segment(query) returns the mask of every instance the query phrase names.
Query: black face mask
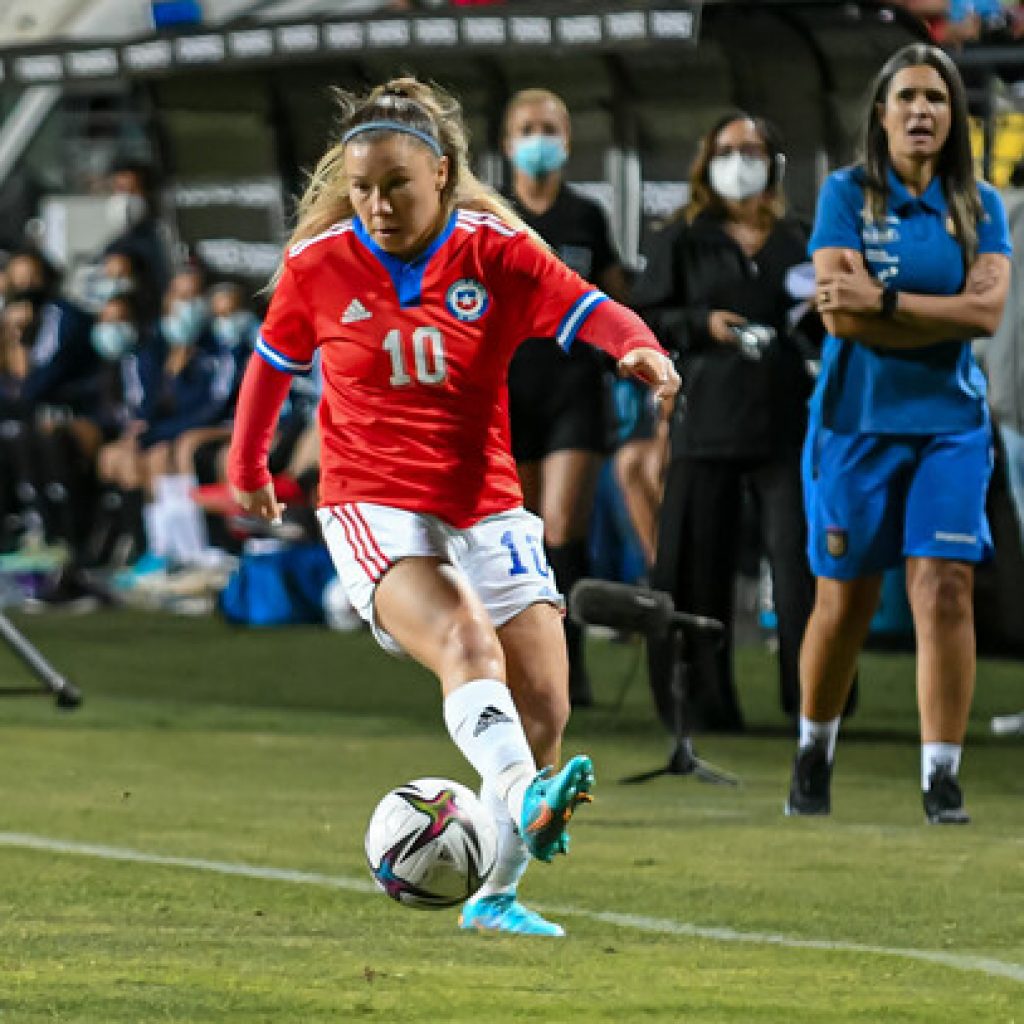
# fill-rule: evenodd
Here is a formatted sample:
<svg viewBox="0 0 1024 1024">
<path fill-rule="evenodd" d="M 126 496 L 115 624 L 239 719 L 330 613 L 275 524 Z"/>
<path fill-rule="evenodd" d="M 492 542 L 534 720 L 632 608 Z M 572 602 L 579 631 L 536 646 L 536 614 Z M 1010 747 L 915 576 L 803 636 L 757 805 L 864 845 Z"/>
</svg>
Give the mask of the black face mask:
<svg viewBox="0 0 1024 1024">
<path fill-rule="evenodd" d="M 7 304 L 13 304 L 19 302 L 29 302 L 37 314 L 42 305 L 48 300 L 49 296 L 48 291 L 42 287 L 29 288 L 14 292 L 7 297 Z"/>
</svg>

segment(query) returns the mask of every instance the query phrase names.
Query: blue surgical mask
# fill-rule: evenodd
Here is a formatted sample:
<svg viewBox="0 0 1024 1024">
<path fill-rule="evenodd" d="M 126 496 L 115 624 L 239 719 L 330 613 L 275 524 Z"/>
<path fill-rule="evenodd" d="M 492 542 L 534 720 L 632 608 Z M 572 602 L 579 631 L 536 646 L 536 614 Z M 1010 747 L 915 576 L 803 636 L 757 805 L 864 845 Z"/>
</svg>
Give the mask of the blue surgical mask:
<svg viewBox="0 0 1024 1024">
<path fill-rule="evenodd" d="M 516 139 L 513 146 L 512 161 L 515 167 L 534 178 L 542 178 L 560 169 L 567 160 L 567 149 L 562 139 L 556 136 L 543 134 L 534 134 Z"/>
<path fill-rule="evenodd" d="M 135 292 L 135 281 L 129 277 L 120 277 L 102 276 L 96 280 L 93 288 L 94 296 L 97 301 L 103 303 L 115 297 Z"/>
<path fill-rule="evenodd" d="M 233 349 L 244 343 L 249 342 L 255 335 L 259 322 L 256 316 L 248 310 L 240 310 L 228 315 L 215 317 L 212 324 L 213 333 L 218 343 L 224 348 Z"/>
<path fill-rule="evenodd" d="M 207 321 L 207 304 L 201 297 L 187 300 L 179 300 L 174 303 L 170 314 L 163 316 L 160 321 L 161 331 L 168 344 L 174 347 L 183 347 L 194 344 L 199 338 Z"/>
<path fill-rule="evenodd" d="M 105 361 L 116 361 L 135 346 L 138 336 L 137 329 L 133 323 L 122 321 L 110 321 L 108 322 L 95 322 L 91 330 L 91 342 L 95 350 Z"/>
</svg>

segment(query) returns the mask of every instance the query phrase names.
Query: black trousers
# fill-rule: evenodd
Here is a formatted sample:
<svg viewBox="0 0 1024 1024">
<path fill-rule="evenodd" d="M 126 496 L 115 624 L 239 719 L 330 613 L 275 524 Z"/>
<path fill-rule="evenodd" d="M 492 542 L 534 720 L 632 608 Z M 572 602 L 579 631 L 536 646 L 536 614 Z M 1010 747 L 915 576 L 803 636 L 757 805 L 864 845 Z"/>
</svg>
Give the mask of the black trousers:
<svg viewBox="0 0 1024 1024">
<path fill-rule="evenodd" d="M 738 559 L 744 489 L 751 495 L 758 516 L 763 546 L 771 568 L 775 609 L 778 622 L 780 703 L 784 711 L 795 715 L 799 709 L 799 649 L 813 603 L 814 583 L 806 558 L 806 533 L 798 449 L 786 456 L 766 461 L 676 458 L 669 465 L 660 516 L 657 560 L 651 578 L 653 588 L 671 593 L 678 610 L 718 618 L 726 627 L 724 641 L 689 639 L 685 655 L 689 672 L 688 724 L 696 730 L 739 730 L 743 725 L 733 670 L 734 586 Z M 658 713 L 669 729 L 673 721 L 670 688 L 672 653 L 670 640 L 648 642 L 649 679 Z"/>
</svg>

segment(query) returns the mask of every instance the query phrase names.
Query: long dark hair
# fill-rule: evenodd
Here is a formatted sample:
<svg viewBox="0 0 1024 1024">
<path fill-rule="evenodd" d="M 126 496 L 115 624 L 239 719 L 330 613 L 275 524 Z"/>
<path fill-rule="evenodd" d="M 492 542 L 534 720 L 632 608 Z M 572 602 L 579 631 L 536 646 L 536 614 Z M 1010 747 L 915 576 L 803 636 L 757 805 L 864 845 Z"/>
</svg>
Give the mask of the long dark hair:
<svg viewBox="0 0 1024 1024">
<path fill-rule="evenodd" d="M 782 175 L 785 161 L 779 130 L 767 119 L 755 116 L 740 110 L 734 110 L 718 119 L 701 139 L 698 150 L 690 171 L 690 197 L 688 203 L 675 216 L 683 215 L 690 222 L 703 211 L 724 214 L 726 206 L 710 185 L 709 169 L 719 134 L 729 125 L 738 121 L 750 121 L 767 150 L 769 163 L 769 176 L 764 194 L 766 211 L 773 220 L 780 218 L 786 209 L 782 185 Z"/>
<path fill-rule="evenodd" d="M 945 52 L 931 45 L 916 43 L 898 50 L 885 64 L 879 73 L 872 89 L 863 147 L 863 164 L 865 172 L 865 212 L 872 221 L 879 223 L 884 219 L 889 190 L 888 173 L 891 163 L 887 137 L 883 128 L 880 110 L 885 105 L 893 78 L 898 72 L 911 67 L 927 66 L 933 68 L 944 81 L 949 94 L 951 118 L 949 134 L 939 155 L 936 169 L 951 216 L 954 235 L 963 250 L 965 266 L 969 267 L 977 254 L 978 242 L 977 225 L 983 210 L 974 174 L 973 158 L 970 146 L 968 108 L 965 88 L 955 64 Z"/>
</svg>

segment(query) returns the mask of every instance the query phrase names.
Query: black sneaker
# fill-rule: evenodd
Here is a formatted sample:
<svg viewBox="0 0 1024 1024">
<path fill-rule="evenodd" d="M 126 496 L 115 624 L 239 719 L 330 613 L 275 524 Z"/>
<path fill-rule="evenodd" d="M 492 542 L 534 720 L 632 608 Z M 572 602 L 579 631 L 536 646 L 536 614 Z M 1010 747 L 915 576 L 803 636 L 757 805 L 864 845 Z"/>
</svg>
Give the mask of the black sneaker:
<svg viewBox="0 0 1024 1024">
<path fill-rule="evenodd" d="M 927 821 L 931 824 L 966 824 L 970 822 L 970 818 L 963 806 L 963 795 L 956 776 L 947 765 L 939 764 L 930 775 L 928 788 L 923 794 L 923 803 Z"/>
<path fill-rule="evenodd" d="M 828 815 L 831 809 L 830 796 L 830 785 L 832 765 L 828 760 L 826 747 L 818 745 L 811 745 L 798 750 L 794 763 L 789 795 L 785 807 L 785 815 L 793 816 Z"/>
</svg>

